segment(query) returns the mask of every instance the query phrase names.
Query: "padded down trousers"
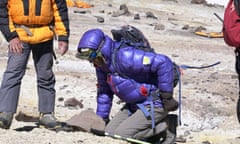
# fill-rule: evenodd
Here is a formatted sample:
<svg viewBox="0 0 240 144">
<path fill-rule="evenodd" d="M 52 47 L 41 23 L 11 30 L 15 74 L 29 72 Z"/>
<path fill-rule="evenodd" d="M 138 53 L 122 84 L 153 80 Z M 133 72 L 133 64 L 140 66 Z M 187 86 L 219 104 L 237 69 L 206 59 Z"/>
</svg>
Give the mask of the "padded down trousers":
<svg viewBox="0 0 240 144">
<path fill-rule="evenodd" d="M 126 137 L 138 139 L 143 140 L 150 137 L 158 134 L 166 130 L 167 128 L 167 124 L 163 121 L 166 117 L 167 116 L 167 112 L 162 108 L 154 108 L 154 117 L 156 125 L 156 127 L 154 131 L 152 128 L 152 120 L 147 118 L 146 117 L 143 112 L 139 109 L 136 112 L 129 116 L 129 110 L 125 108 L 118 112 L 108 124 L 105 129 L 105 131 L 111 134 L 115 134 Z"/>
<path fill-rule="evenodd" d="M 37 81 L 38 105 L 39 112 L 45 113 L 50 112 L 54 112 L 55 100 L 55 78 L 54 74 L 52 70 L 53 62 L 53 41 L 51 40 L 49 41 L 37 44 L 29 44 L 23 43 L 23 50 L 22 54 L 18 55 L 15 54 L 10 51 L 8 53 L 8 60 L 6 69 L 3 75 L 0 90 L 0 112 L 9 112 L 16 113 L 20 91 L 21 83 L 22 79 L 25 74 L 26 68 L 31 51 L 34 63 L 37 79 Z M 33 88 L 33 85 L 29 85 L 29 87 Z"/>
</svg>

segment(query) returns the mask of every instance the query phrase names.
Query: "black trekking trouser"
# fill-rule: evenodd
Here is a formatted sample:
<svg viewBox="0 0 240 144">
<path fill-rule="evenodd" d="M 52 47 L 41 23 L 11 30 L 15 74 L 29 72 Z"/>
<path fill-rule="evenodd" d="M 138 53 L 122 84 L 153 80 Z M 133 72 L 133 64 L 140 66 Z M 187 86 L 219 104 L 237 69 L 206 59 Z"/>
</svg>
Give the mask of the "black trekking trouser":
<svg viewBox="0 0 240 144">
<path fill-rule="evenodd" d="M 239 123 L 240 121 L 240 47 L 238 48 L 236 48 L 235 53 L 236 58 L 235 67 L 236 71 L 238 75 L 238 79 L 239 89 L 239 93 L 238 97 L 239 97 L 237 101 L 237 115 Z"/>
</svg>

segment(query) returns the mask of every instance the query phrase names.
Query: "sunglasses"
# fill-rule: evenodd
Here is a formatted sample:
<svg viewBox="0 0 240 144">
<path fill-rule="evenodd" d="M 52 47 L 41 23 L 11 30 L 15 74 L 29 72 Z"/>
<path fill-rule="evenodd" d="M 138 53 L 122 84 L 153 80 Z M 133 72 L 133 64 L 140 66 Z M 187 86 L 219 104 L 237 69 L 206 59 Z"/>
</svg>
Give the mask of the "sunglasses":
<svg viewBox="0 0 240 144">
<path fill-rule="evenodd" d="M 101 53 L 99 52 L 101 51 L 96 50 L 98 51 L 95 51 L 91 50 L 89 55 L 88 59 L 90 62 L 94 62 L 92 61 L 98 57 L 102 57 Z"/>
<path fill-rule="evenodd" d="M 98 57 L 102 57 L 102 55 L 100 51 L 99 50 L 85 49 L 80 49 L 80 50 L 77 56 L 78 58 L 88 60 L 91 62 L 94 62 L 92 61 Z"/>
<path fill-rule="evenodd" d="M 93 50 L 89 48 L 78 48 L 78 52 L 76 56 L 77 57 L 81 59 L 86 59 L 90 61 L 91 62 L 93 62 L 94 59 L 99 58 L 103 58 L 102 54 L 101 54 L 100 50 L 102 47 L 105 41 L 105 39 L 103 39 L 96 50 Z"/>
</svg>

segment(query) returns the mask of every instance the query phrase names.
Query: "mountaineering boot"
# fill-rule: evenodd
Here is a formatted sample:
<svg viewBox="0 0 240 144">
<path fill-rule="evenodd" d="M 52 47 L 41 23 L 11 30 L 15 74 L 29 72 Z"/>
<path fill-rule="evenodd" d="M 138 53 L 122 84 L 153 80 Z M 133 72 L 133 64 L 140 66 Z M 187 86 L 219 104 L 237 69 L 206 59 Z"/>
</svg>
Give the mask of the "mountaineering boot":
<svg viewBox="0 0 240 144">
<path fill-rule="evenodd" d="M 178 123 L 177 119 L 178 121 L 178 116 L 175 114 L 168 114 L 167 116 L 167 120 L 166 120 L 168 125 L 168 129 L 165 133 L 164 140 L 161 144 L 174 144 L 176 140 L 177 130 Z"/>
<path fill-rule="evenodd" d="M 178 121 L 178 116 L 175 114 L 168 114 L 165 120 L 164 120 L 167 124 L 168 128 L 163 132 L 162 132 L 158 135 L 157 135 L 150 141 L 148 141 L 154 144 L 174 144 L 176 140 L 177 130 L 178 123 L 177 119 Z"/>
<path fill-rule="evenodd" d="M 41 113 L 40 116 L 39 122 L 39 126 L 42 126 L 48 129 L 56 129 L 60 127 L 60 124 L 54 116 L 54 114 L 52 113 Z"/>
<path fill-rule="evenodd" d="M 146 141 L 151 143 L 152 144 L 160 144 L 161 139 L 163 138 L 162 134 L 168 129 L 168 126 L 166 121 L 162 121 L 162 122 L 156 124 L 155 128 L 150 131 L 144 135 L 149 138 L 146 139 Z M 151 137 L 148 137 L 149 136 Z"/>
<path fill-rule="evenodd" d="M 168 113 L 167 118 L 166 122 L 167 120 L 168 129 L 170 132 L 176 135 L 177 135 L 177 131 L 178 121 L 178 116 L 175 114 L 169 114 Z"/>
<path fill-rule="evenodd" d="M 176 135 L 168 130 L 165 131 L 151 138 L 152 139 L 147 141 L 153 144 L 175 144 L 176 139 Z"/>
<path fill-rule="evenodd" d="M 174 144 L 176 140 L 176 135 L 171 132 L 168 130 L 163 134 L 165 134 L 164 139 L 161 143 L 162 144 Z"/>
<path fill-rule="evenodd" d="M 174 111 L 178 109 L 178 103 L 173 97 L 173 93 L 161 93 L 160 96 L 161 96 L 164 108 L 165 109 L 168 111 Z"/>
<path fill-rule="evenodd" d="M 9 129 L 11 125 L 13 117 L 13 113 L 7 112 L 1 112 L 0 115 L 0 128 L 7 129 Z"/>
</svg>

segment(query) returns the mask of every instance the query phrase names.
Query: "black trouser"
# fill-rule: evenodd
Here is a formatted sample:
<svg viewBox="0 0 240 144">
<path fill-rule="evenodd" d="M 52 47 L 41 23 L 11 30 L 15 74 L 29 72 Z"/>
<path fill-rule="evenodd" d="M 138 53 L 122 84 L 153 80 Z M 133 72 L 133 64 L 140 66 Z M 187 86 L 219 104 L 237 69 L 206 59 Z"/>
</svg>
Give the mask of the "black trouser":
<svg viewBox="0 0 240 144">
<path fill-rule="evenodd" d="M 237 101 L 238 101 L 237 104 L 237 116 L 240 123 L 240 48 L 236 48 L 235 52 L 236 58 L 235 68 L 238 75 L 238 78 L 239 82 L 238 80 L 239 86 L 239 93 L 238 97 L 239 97 Z"/>
<path fill-rule="evenodd" d="M 238 79 L 240 83 L 240 48 L 236 48 L 235 53 L 236 57 L 235 68 L 238 75 Z M 239 82 L 239 86 L 240 88 L 240 84 Z M 240 96 L 240 92 L 239 90 L 239 94 Z"/>
</svg>

